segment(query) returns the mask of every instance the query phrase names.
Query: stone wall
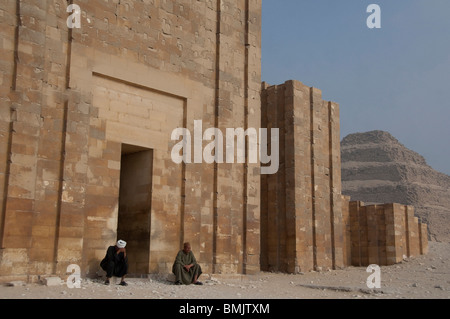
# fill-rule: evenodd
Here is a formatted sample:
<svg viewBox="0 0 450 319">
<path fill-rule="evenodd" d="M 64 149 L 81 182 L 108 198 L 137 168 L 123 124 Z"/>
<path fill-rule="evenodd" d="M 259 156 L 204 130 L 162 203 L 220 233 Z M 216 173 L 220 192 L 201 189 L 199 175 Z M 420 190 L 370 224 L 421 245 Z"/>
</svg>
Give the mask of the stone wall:
<svg viewBox="0 0 450 319">
<path fill-rule="evenodd" d="M 182 0 L 174 1 L 132 0 L 75 1 L 81 8 L 81 28 L 69 29 L 66 23 L 68 0 L 2 0 L 0 7 L 0 280 L 38 281 L 42 276 L 57 275 L 65 278 L 68 264 L 79 264 L 83 276 L 95 276 L 107 248 L 119 239 L 127 240 L 132 274 L 169 273 L 176 254 L 185 241 L 189 241 L 205 273 L 246 274 L 267 270 L 293 273 L 340 268 L 350 264 L 364 264 L 377 261 L 396 262 L 404 255 L 413 256 L 427 251 L 426 226 L 418 223 L 410 208 L 402 209 L 395 205 L 360 207 L 341 195 L 339 105 L 322 100 L 321 91 L 293 80 L 277 86 L 261 85 L 261 0 Z M 228 128 L 262 128 L 280 128 L 279 154 L 281 163 L 275 175 L 260 175 L 261 164 L 249 162 L 249 145 L 245 146 L 247 163 L 206 163 L 196 156 L 186 156 L 190 161 L 179 164 L 172 160 L 171 151 L 180 140 L 172 140 L 172 132 L 179 127 L 193 133 L 191 149 L 200 152 L 212 142 L 201 139 L 207 128 L 216 128 L 223 132 Z M 200 135 L 195 135 L 196 121 L 201 121 Z M 371 258 L 384 249 L 383 260 Z"/>
<path fill-rule="evenodd" d="M 341 199 L 342 201 L 342 217 L 343 223 L 342 221 L 343 227 L 343 261 L 345 266 L 349 266 L 352 265 L 352 239 L 351 234 L 352 228 L 351 230 L 350 215 L 350 207 L 349 203 L 351 197 L 342 195 Z"/>
<path fill-rule="evenodd" d="M 261 176 L 261 270 L 278 271 L 293 273 L 303 272 L 315 269 L 336 269 L 344 266 L 342 197 L 341 195 L 339 106 L 335 103 L 323 101 L 320 90 L 308 87 L 297 81 L 289 81 L 281 85 L 269 86 L 263 84 L 262 101 L 262 127 L 280 128 L 280 168 L 277 174 Z"/>
<path fill-rule="evenodd" d="M 347 266 L 390 265 L 400 262 L 405 258 L 426 254 L 428 250 L 427 225 L 420 223 L 414 215 L 414 207 L 394 204 L 364 206 L 362 202 L 350 202 L 350 197 L 341 195 L 341 172 L 339 126 L 339 106 L 335 103 L 323 101 L 320 90 L 308 87 L 297 81 L 288 81 L 281 85 L 269 86 L 264 83 L 261 98 L 262 127 L 280 128 L 280 169 L 275 175 L 261 175 L 261 269 L 267 271 L 276 271 L 294 273 L 316 270 L 336 269 Z M 271 149 L 270 142 L 267 149 Z"/>
<path fill-rule="evenodd" d="M 350 208 L 349 212 L 350 216 L 351 238 L 351 265 L 356 266 L 367 266 L 371 264 L 384 265 L 392 265 L 402 261 L 405 258 L 413 257 L 429 253 L 428 252 L 427 225 L 419 222 L 417 217 L 414 217 L 414 207 L 397 204 L 371 205 L 365 207 L 364 203 L 358 201 L 350 202 Z"/>
<path fill-rule="evenodd" d="M 107 247 L 116 241 L 119 216 L 120 171 L 124 144 L 152 151 L 152 188 L 148 272 L 168 272 L 182 242 L 189 240 L 206 273 L 249 273 L 259 270 L 259 164 L 175 164 L 169 155 L 174 142 L 170 134 L 175 128 L 186 128 L 192 132 L 195 120 L 202 120 L 204 128 L 260 127 L 260 56 L 261 2 L 256 0 L 234 1 L 229 0 L 131 1 L 75 1 L 81 8 L 81 28 L 68 29 L 66 22 L 68 1 L 5 0 L 0 3 L 1 97 L 0 126 L 0 272 L 4 280 L 20 279 L 35 281 L 42 275 L 57 274 L 63 277 L 69 264 L 80 264 L 83 276 L 94 275 Z"/>
</svg>

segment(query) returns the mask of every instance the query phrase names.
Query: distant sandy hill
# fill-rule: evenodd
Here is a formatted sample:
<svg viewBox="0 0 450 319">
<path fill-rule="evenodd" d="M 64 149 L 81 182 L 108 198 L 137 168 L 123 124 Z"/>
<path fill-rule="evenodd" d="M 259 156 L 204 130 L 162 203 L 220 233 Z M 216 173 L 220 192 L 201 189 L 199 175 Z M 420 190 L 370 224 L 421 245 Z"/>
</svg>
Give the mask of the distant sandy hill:
<svg viewBox="0 0 450 319">
<path fill-rule="evenodd" d="M 341 143 L 342 173 L 342 193 L 351 196 L 351 200 L 359 200 L 368 203 L 397 203 L 414 206 L 416 215 L 429 226 L 430 239 L 443 242 L 450 242 L 450 176 L 437 171 L 430 167 L 422 156 L 404 146 L 388 132 L 380 131 L 351 134 L 344 138 Z"/>
</svg>

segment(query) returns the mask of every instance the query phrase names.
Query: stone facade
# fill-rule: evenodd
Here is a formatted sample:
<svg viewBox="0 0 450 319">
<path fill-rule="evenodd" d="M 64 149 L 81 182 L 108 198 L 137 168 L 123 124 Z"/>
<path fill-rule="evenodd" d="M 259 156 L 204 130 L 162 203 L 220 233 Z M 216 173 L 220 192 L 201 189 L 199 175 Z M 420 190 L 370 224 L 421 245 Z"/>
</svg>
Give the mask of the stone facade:
<svg viewBox="0 0 450 319">
<path fill-rule="evenodd" d="M 297 81 L 289 81 L 281 85 L 269 86 L 263 84 L 262 101 L 262 127 L 276 127 L 280 128 L 280 168 L 277 174 L 261 176 L 261 263 L 262 270 L 281 271 L 293 273 L 321 269 L 333 269 L 343 267 L 343 231 L 340 164 L 340 142 L 339 109 L 338 104 L 321 100 L 321 90 L 308 87 Z"/>
<path fill-rule="evenodd" d="M 141 220 L 140 247 L 136 247 L 137 239 L 130 239 L 129 251 L 138 261 L 130 266 L 130 272 L 143 273 L 168 272 L 183 241 L 189 240 L 206 273 L 251 273 L 259 270 L 259 166 L 255 164 L 174 164 L 169 153 L 176 142 L 171 140 L 171 132 L 178 127 L 193 130 L 194 120 L 202 120 L 205 128 L 260 127 L 260 56 L 261 4 L 259 0 L 229 1 L 224 0 L 140 1 L 75 1 L 81 7 L 81 28 L 67 28 L 67 1 L 4 0 L 0 2 L 1 98 L 0 121 L 0 274 L 5 279 L 37 280 L 39 275 L 52 274 L 64 275 L 69 264 L 80 264 L 83 276 L 93 275 L 98 269 L 98 262 L 104 255 L 107 247 L 115 242 L 119 231 L 127 232 L 136 220 Z M 127 195 L 121 193 L 121 167 L 125 171 L 123 158 L 132 153 L 149 153 L 151 165 L 142 171 L 152 172 L 140 184 L 152 194 L 138 205 L 119 203 L 119 197 L 126 201 Z"/>
<path fill-rule="evenodd" d="M 341 195 L 341 177 L 339 105 L 332 102 L 323 101 L 320 90 L 306 86 L 299 81 L 288 81 L 280 85 L 268 86 L 264 82 L 261 97 L 262 126 L 270 128 L 276 127 L 280 129 L 280 169 L 275 175 L 261 175 L 261 269 L 267 271 L 276 271 L 296 273 L 314 270 L 338 269 L 347 266 L 391 265 L 399 262 L 406 258 L 428 253 L 427 225 L 420 223 L 414 215 L 414 207 L 397 204 L 391 204 L 364 206 L 362 202 L 350 202 L 350 197 Z"/>
<path fill-rule="evenodd" d="M 371 205 L 365 207 L 364 203 L 357 201 L 350 202 L 349 216 L 351 232 L 351 265 L 356 266 L 367 266 L 371 264 L 384 265 L 392 265 L 402 261 L 404 258 L 415 257 L 428 253 L 427 225 L 419 222 L 417 217 L 414 217 L 414 207 L 397 204 Z"/>
<path fill-rule="evenodd" d="M 184 241 L 189 241 L 205 273 L 224 274 L 250 274 L 263 270 L 290 272 L 340 268 L 353 263 L 354 251 L 354 211 L 341 193 L 339 105 L 322 100 L 320 91 L 293 80 L 277 86 L 261 85 L 261 0 L 140 0 L 75 1 L 81 7 L 81 28 L 68 28 L 66 0 L 2 0 L 0 8 L 0 281 L 19 280 L 36 281 L 43 276 L 67 276 L 67 266 L 74 264 L 81 266 L 81 276 L 95 276 L 107 248 L 120 238 L 127 241 L 131 274 L 169 273 L 176 254 Z M 172 139 L 173 130 L 181 128 L 193 133 L 196 121 L 201 121 L 203 131 L 213 127 L 225 132 L 227 128 L 280 128 L 280 166 L 275 175 L 260 175 L 260 163 L 204 163 L 195 156 L 189 162 L 178 164 L 171 159 L 171 152 L 178 141 Z M 408 219 L 398 218 L 394 204 L 394 213 L 385 213 L 394 229 L 408 223 L 407 246 L 398 247 L 397 232 L 393 233 L 395 253 L 411 255 L 427 250 L 426 227 L 419 226 L 408 208 Z M 192 144 L 205 147 L 208 142 L 194 135 Z"/>
</svg>

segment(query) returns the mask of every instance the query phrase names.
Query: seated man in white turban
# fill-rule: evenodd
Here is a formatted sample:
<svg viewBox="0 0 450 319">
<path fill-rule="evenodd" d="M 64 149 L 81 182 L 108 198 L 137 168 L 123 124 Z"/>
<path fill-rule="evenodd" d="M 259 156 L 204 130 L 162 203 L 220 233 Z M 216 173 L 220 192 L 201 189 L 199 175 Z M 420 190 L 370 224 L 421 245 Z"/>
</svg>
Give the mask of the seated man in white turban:
<svg viewBox="0 0 450 319">
<path fill-rule="evenodd" d="M 100 265 L 102 269 L 106 271 L 106 279 L 105 284 L 108 285 L 110 284 L 110 278 L 113 276 L 117 277 L 121 277 L 120 285 L 125 286 L 129 285 L 124 281 L 124 279 L 128 271 L 128 261 L 125 248 L 127 243 L 122 240 L 118 240 L 115 246 L 110 246 L 107 250 L 105 258 L 101 261 Z"/>
</svg>

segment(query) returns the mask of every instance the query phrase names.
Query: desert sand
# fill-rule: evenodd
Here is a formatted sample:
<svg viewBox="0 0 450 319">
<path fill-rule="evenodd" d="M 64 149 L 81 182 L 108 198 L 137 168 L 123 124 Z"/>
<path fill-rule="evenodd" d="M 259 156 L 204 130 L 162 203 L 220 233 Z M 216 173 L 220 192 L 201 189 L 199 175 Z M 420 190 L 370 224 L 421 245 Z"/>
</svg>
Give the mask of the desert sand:
<svg viewBox="0 0 450 319">
<path fill-rule="evenodd" d="M 253 299 L 257 300 L 270 299 L 425 299 L 450 299 L 450 243 L 430 242 L 430 250 L 427 255 L 406 259 L 398 265 L 381 267 L 381 289 L 368 289 L 367 284 L 367 279 L 371 274 L 367 272 L 365 267 L 350 267 L 340 270 L 317 272 L 310 272 L 296 275 L 262 272 L 256 275 L 242 276 L 219 276 L 202 275 L 203 286 L 176 286 L 165 276 L 155 276 L 143 279 L 133 278 L 126 279 L 129 285 L 125 287 L 118 285 L 119 277 L 114 280 L 109 286 L 104 285 L 104 279 L 82 279 L 81 288 L 68 288 L 64 282 L 59 286 L 46 286 L 42 284 L 35 284 L 15 283 L 14 287 L 6 284 L 0 285 L 0 298 L 5 299 L 215 299 L 244 300 Z"/>
</svg>

